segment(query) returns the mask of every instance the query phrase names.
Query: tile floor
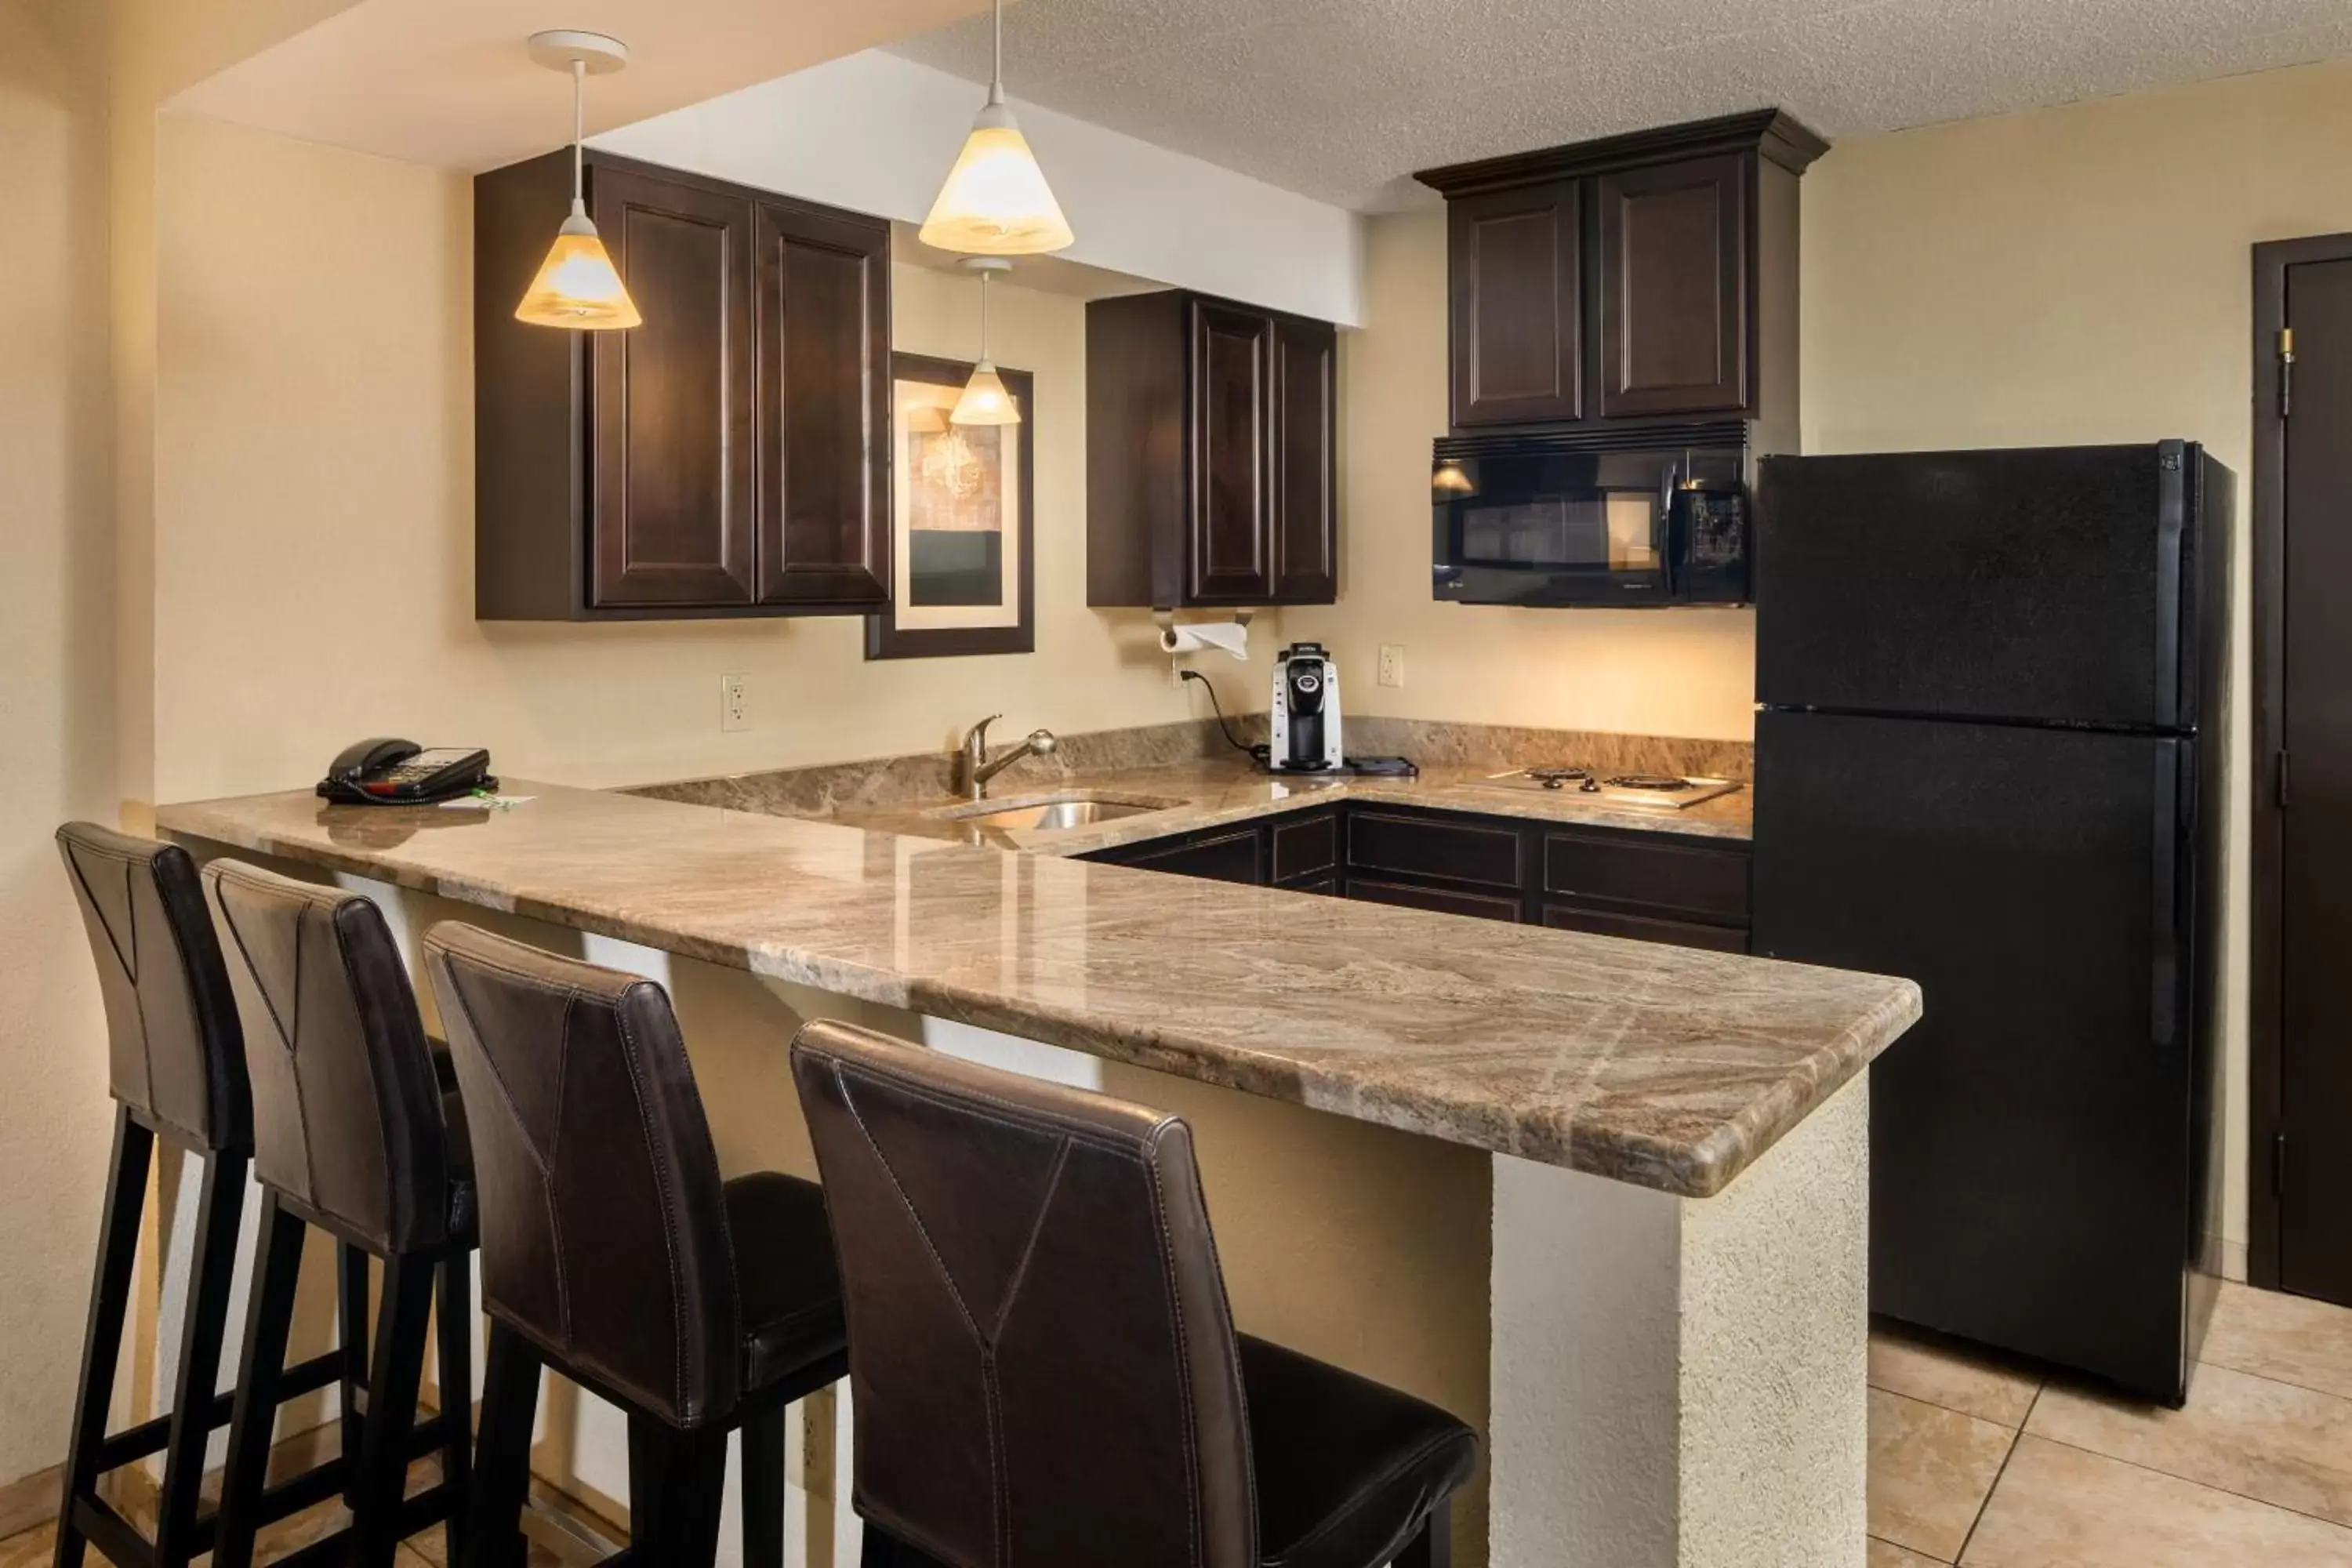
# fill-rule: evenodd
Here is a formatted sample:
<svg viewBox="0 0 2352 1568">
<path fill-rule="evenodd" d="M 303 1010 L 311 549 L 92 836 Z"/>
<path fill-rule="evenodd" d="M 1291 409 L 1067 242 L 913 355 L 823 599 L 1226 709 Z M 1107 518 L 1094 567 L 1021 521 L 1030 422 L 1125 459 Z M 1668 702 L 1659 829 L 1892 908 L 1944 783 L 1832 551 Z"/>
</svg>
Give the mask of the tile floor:
<svg viewBox="0 0 2352 1568">
<path fill-rule="evenodd" d="M 2260 1563 L 2266 1568 L 2352 1568 L 2352 1310 L 2226 1285 L 2184 1411 L 2135 1405 L 2030 1368 L 1884 1327 L 1873 1336 L 1870 1359 L 1869 1568 L 2211 1568 Z M 341 1505 L 330 1503 L 273 1530 L 262 1557 L 267 1563 L 341 1521 Z M 0 1543 L 0 1568 L 46 1568 L 52 1537 L 47 1527 Z M 442 1539 L 436 1530 L 402 1549 L 401 1568 L 443 1568 Z M 551 1531 L 547 1545 L 534 1539 L 530 1568 L 565 1568 L 593 1554 L 550 1550 L 562 1536 Z"/>
<path fill-rule="evenodd" d="M 2267 1568 L 2352 1568 L 2352 1310 L 2226 1285 L 2184 1410 L 2173 1412 L 2125 1402 L 2056 1376 L 1883 1327 L 1874 1335 L 1870 1362 L 1870 1568 L 2211 1568 L 2260 1563 Z"/>
</svg>

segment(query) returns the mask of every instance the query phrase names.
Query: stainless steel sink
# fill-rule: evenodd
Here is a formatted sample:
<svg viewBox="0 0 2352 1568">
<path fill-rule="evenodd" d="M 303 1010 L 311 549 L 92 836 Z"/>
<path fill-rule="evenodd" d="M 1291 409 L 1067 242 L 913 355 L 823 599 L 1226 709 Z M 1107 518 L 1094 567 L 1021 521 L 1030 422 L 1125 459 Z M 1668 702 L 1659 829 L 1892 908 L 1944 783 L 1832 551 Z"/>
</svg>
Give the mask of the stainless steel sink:
<svg viewBox="0 0 2352 1568">
<path fill-rule="evenodd" d="M 977 826 L 1006 829 L 1059 829 L 1088 826 L 1155 811 L 1165 807 L 1097 798 L 1073 798 L 1003 808 L 954 813 L 954 820 Z"/>
</svg>

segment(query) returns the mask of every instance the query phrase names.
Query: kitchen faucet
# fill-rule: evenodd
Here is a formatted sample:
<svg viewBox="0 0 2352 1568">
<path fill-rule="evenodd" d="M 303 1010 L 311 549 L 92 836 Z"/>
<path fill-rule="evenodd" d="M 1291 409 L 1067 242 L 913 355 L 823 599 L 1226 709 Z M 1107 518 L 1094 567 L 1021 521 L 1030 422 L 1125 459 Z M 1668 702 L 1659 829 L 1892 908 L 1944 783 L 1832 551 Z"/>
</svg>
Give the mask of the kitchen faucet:
<svg viewBox="0 0 2352 1568">
<path fill-rule="evenodd" d="M 969 730 L 961 745 L 961 786 L 971 801 L 985 800 L 987 782 L 1014 763 L 1028 755 L 1046 756 L 1055 752 L 1058 742 L 1054 733 L 1042 728 L 1033 731 L 1018 745 L 992 761 L 987 759 L 986 732 L 989 724 L 1003 716 L 1000 714 L 984 718 Z"/>
</svg>

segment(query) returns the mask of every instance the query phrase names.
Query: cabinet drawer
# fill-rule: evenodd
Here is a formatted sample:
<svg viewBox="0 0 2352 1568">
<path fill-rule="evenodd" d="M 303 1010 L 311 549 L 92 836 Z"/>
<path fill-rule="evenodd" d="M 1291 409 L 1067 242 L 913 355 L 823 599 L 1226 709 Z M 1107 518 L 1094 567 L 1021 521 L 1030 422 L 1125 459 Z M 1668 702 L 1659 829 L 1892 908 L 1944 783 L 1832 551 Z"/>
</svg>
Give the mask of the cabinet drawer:
<svg viewBox="0 0 2352 1568">
<path fill-rule="evenodd" d="M 1332 869 L 1338 863 L 1338 818 L 1335 811 L 1325 811 L 1274 820 L 1271 831 L 1272 879 L 1277 884 Z"/>
<path fill-rule="evenodd" d="M 1519 900 L 1390 882 L 1352 876 L 1348 880 L 1347 896 L 1351 900 L 1371 901 L 1516 923 L 1520 920 Z"/>
<path fill-rule="evenodd" d="M 1577 906 L 1547 903 L 1542 910 L 1542 922 L 1546 927 L 1730 952 L 1748 952 L 1748 931 L 1743 927 L 1715 926 L 1664 918 L 1589 909 Z"/>
<path fill-rule="evenodd" d="M 1263 881 L 1259 862 L 1259 835 L 1254 826 L 1202 837 L 1126 858 L 1122 863 L 1138 868 L 1255 885 Z"/>
<path fill-rule="evenodd" d="M 1335 897 L 1340 895 L 1339 880 L 1335 874 L 1327 873 L 1322 875 L 1309 877 L 1297 881 L 1280 885 L 1284 890 Z"/>
<path fill-rule="evenodd" d="M 1748 855 L 1744 848 L 1724 849 L 1671 842 L 1548 831 L 1544 837 L 1542 892 L 1579 900 L 1600 900 L 1693 914 L 1734 924 L 1745 924 L 1748 917 Z"/>
<path fill-rule="evenodd" d="M 1520 834 L 1517 830 L 1360 809 L 1351 814 L 1347 826 L 1347 861 L 1350 869 L 1401 872 L 1517 890 L 1523 884 Z"/>
</svg>

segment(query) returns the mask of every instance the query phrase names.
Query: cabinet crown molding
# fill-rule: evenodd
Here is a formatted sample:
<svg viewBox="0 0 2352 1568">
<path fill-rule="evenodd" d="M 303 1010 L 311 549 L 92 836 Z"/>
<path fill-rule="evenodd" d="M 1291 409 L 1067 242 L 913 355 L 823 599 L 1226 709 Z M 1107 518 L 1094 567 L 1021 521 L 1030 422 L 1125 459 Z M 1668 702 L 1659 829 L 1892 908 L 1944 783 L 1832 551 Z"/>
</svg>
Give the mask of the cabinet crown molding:
<svg viewBox="0 0 2352 1568">
<path fill-rule="evenodd" d="M 1415 180 L 1450 198 L 1715 153 L 1753 152 L 1796 175 L 1829 150 L 1830 142 L 1782 110 L 1769 109 L 1624 133 L 1606 138 L 1419 171 Z"/>
</svg>

